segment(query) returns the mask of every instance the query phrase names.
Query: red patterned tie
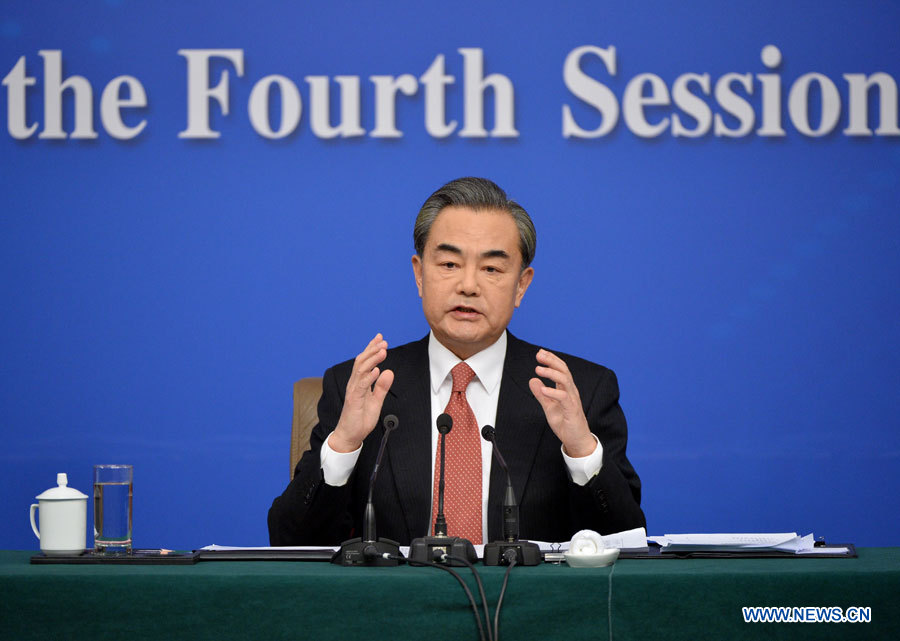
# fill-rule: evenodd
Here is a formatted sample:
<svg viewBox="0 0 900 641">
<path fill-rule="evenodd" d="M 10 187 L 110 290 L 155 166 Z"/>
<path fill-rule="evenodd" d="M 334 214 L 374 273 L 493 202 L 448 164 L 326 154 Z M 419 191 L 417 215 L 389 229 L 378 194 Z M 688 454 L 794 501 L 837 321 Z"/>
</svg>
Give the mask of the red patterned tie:
<svg viewBox="0 0 900 641">
<path fill-rule="evenodd" d="M 451 396 L 445 410 L 453 419 L 452 431 L 445 436 L 446 442 L 444 511 L 448 526 L 448 535 L 466 538 L 476 544 L 482 544 L 482 461 L 480 437 L 477 421 L 471 408 L 466 399 L 465 390 L 476 374 L 467 363 L 461 362 L 451 370 L 453 382 Z M 439 438 L 435 457 L 432 525 L 437 515 L 440 460 L 440 442 Z"/>
</svg>

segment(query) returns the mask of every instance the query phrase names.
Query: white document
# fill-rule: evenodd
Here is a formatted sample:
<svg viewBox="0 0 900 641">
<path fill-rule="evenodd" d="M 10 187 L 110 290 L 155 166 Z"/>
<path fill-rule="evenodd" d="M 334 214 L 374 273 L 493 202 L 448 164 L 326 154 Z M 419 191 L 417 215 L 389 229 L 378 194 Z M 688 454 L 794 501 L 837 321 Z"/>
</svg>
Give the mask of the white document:
<svg viewBox="0 0 900 641">
<path fill-rule="evenodd" d="M 613 548 L 626 549 L 643 548 L 647 548 L 647 537 L 645 528 L 641 527 L 625 531 L 608 535 L 603 535 L 602 540 L 605 548 Z"/>
<path fill-rule="evenodd" d="M 603 546 L 608 549 L 612 548 L 627 549 L 639 549 L 647 547 L 647 537 L 645 528 L 642 527 L 607 535 L 601 535 Z M 567 552 L 569 549 L 570 541 L 556 543 L 552 543 L 540 541 L 533 541 L 538 544 L 542 552 Z"/>
<path fill-rule="evenodd" d="M 272 550 L 318 550 L 329 549 L 336 552 L 340 547 L 326 546 L 278 546 L 274 547 L 270 546 L 256 547 L 232 546 L 224 546 L 215 544 L 211 544 L 200 549 L 206 551 L 249 551 Z"/>
<path fill-rule="evenodd" d="M 829 554 L 849 554 L 849 548 L 845 547 L 822 547 L 816 548 L 814 547 L 810 549 L 798 550 L 797 555 L 809 555 L 811 556 Z"/>
<path fill-rule="evenodd" d="M 795 532 L 789 533 L 733 533 L 691 534 L 668 534 L 661 536 L 652 536 L 647 538 L 657 543 L 666 551 L 695 551 L 699 550 L 710 551 L 753 550 L 775 550 L 788 552 L 801 553 L 814 549 L 814 537 L 812 533 L 802 537 Z"/>
</svg>

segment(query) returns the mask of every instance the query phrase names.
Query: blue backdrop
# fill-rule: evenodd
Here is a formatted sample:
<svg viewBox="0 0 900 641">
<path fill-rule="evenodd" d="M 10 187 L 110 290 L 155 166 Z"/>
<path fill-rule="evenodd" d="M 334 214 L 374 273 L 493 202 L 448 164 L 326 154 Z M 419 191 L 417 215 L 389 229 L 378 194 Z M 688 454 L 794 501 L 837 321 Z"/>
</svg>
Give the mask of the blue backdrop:
<svg viewBox="0 0 900 641">
<path fill-rule="evenodd" d="M 642 479 L 650 533 L 694 531 L 803 531 L 864 545 L 891 545 L 898 522 L 900 346 L 898 174 L 900 135 L 848 135 L 851 83 L 843 74 L 900 76 L 900 6 L 893 2 L 495 2 L 229 2 L 153 3 L 109 2 L 11 2 L 0 9 L 2 194 L 0 221 L 0 488 L 0 548 L 37 548 L 27 522 L 27 506 L 65 470 L 72 486 L 89 493 L 93 463 L 135 464 L 135 544 L 190 549 L 208 544 L 266 544 L 266 510 L 287 483 L 292 383 L 356 354 L 378 330 L 396 345 L 427 333 L 410 268 L 412 222 L 421 202 L 439 185 L 462 174 L 492 177 L 531 212 L 538 229 L 536 278 L 510 328 L 522 338 L 601 362 L 617 371 L 630 430 L 629 455 Z M 485 137 L 465 137 L 463 48 L 482 50 L 484 74 L 503 74 L 514 91 L 515 137 L 496 136 L 493 88 L 485 92 Z M 205 100 L 216 139 L 178 137 L 188 127 L 188 67 L 182 50 L 240 49 L 243 75 L 224 57 L 211 61 L 209 87 L 228 74 L 227 115 L 215 99 Z M 257 133 L 247 109 L 253 87 L 274 73 L 296 86 L 302 109 L 293 134 L 274 140 Z M 725 74 L 749 74 L 729 87 L 751 111 L 752 127 L 740 135 L 674 136 L 672 120 L 701 130 L 704 111 L 670 98 L 679 76 L 708 73 L 709 88 L 689 86 L 726 129 L 746 124 L 715 87 Z M 324 138 L 313 130 L 309 75 L 331 78 L 331 124 L 342 121 L 337 76 L 359 77 L 361 136 Z M 585 132 L 610 123 L 611 114 L 576 96 L 562 72 L 566 57 L 585 44 L 615 53 L 615 73 L 594 53 L 578 59 L 581 75 L 605 86 L 622 110 L 610 131 L 594 138 L 563 135 L 563 106 Z M 54 54 L 60 52 L 62 78 L 82 76 L 91 89 L 94 138 L 77 138 L 74 90 L 62 93 L 62 138 L 52 138 L 45 66 Z M 374 74 L 418 78 L 416 94 L 396 94 L 396 138 L 375 137 Z M 116 138 L 114 118 L 101 114 L 101 93 L 122 74 L 135 78 L 146 92 L 145 105 L 120 109 L 122 127 L 145 127 L 131 139 Z M 426 129 L 425 74 L 440 55 L 453 84 L 443 84 L 446 123 L 458 122 L 455 132 L 439 138 Z M 762 73 L 777 76 L 782 95 L 773 98 L 785 135 L 762 135 Z M 886 85 L 868 92 L 868 129 L 898 127 Z M 276 131 L 283 117 L 278 86 L 261 113 Z M 665 127 L 653 137 L 640 137 L 625 111 Z M 760 58 L 766 45 L 778 47 L 782 60 L 773 69 Z M 836 91 L 840 118 L 825 136 L 803 132 L 828 128 Z M 665 96 L 651 82 L 628 84 L 643 72 L 661 78 Z M 124 86 L 108 103 L 135 98 Z"/>
</svg>

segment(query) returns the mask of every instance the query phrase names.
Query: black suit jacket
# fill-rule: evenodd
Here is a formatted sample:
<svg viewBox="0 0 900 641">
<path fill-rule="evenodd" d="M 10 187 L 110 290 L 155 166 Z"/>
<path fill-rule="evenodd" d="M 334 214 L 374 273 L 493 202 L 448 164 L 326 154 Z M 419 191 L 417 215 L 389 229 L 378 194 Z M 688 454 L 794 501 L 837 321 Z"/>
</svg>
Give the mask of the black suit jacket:
<svg viewBox="0 0 900 641">
<path fill-rule="evenodd" d="M 498 400 L 495 439 L 507 462 L 520 508 L 520 537 L 527 540 L 564 541 L 583 528 L 608 533 L 646 525 L 640 505 L 640 480 L 626 457 L 627 427 L 620 405 L 617 379 L 611 370 L 579 358 L 557 353 L 567 364 L 578 388 L 589 425 L 603 446 L 602 470 L 584 487 L 570 481 L 557 438 L 548 425 L 542 409 L 527 385 L 534 375 L 537 347 L 509 335 Z M 391 434 L 374 490 L 377 534 L 405 545 L 429 531 L 432 477 L 431 460 L 432 437 L 427 338 L 389 350 L 381 369 L 391 369 L 396 376 L 383 405 L 381 416 L 396 414 L 400 426 Z M 298 463 L 293 480 L 269 510 L 268 521 L 271 545 L 336 545 L 353 536 L 360 536 L 370 477 L 384 429 L 380 423 L 366 439 L 355 469 L 346 486 L 334 487 L 324 483 L 320 463 L 320 446 L 337 425 L 353 361 L 348 361 L 328 369 L 323 378 L 323 394 L 318 406 L 319 423 L 312 432 L 311 446 Z M 502 494 L 506 484 L 500 465 L 491 465 L 488 511 L 488 540 L 501 539 Z"/>
</svg>

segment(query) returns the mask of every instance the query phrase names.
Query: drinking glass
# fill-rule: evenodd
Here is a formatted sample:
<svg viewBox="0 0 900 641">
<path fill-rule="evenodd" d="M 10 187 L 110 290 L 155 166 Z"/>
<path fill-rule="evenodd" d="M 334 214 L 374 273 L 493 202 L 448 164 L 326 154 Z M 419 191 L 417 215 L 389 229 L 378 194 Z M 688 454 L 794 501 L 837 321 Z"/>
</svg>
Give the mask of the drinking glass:
<svg viewBox="0 0 900 641">
<path fill-rule="evenodd" d="M 93 490 L 94 502 L 94 548 L 97 553 L 110 554 L 130 554 L 132 549 L 132 507 L 133 485 L 133 466 L 115 464 L 113 465 L 95 465 Z"/>
</svg>

